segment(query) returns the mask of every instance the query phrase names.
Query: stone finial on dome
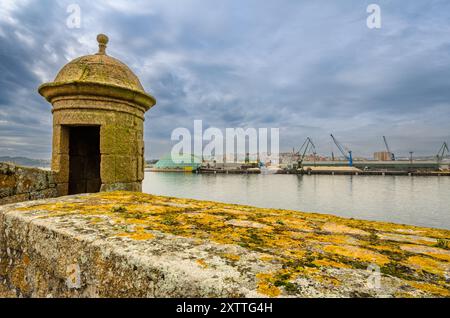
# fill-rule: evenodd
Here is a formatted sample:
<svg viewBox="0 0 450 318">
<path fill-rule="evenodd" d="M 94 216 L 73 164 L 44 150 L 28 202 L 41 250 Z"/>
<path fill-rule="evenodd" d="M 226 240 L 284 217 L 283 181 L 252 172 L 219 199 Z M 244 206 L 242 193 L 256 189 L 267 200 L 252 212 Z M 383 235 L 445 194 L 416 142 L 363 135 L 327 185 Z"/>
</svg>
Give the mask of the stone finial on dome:
<svg viewBox="0 0 450 318">
<path fill-rule="evenodd" d="M 104 34 L 100 34 L 97 36 L 97 40 L 99 44 L 99 52 L 96 54 L 102 55 L 106 55 L 106 48 L 109 41 L 109 38 Z"/>
</svg>

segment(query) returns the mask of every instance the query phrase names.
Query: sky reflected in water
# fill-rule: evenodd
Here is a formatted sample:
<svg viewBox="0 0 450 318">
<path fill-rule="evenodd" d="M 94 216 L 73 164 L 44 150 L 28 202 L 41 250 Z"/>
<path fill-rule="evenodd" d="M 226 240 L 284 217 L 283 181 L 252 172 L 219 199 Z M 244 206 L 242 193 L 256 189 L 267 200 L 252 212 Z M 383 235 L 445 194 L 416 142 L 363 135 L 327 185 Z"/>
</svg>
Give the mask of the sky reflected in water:
<svg viewBox="0 0 450 318">
<path fill-rule="evenodd" d="M 385 221 L 415 225 L 450 229 L 450 178 L 446 177 L 369 176 L 342 176 L 314 175 L 310 176 L 278 175 L 201 175 L 186 173 L 164 173 L 146 172 L 143 188 L 144 192 L 159 195 L 198 199 L 249 205 L 261 207 L 289 209 L 310 212 L 328 213 L 345 217 L 372 220 Z"/>
</svg>

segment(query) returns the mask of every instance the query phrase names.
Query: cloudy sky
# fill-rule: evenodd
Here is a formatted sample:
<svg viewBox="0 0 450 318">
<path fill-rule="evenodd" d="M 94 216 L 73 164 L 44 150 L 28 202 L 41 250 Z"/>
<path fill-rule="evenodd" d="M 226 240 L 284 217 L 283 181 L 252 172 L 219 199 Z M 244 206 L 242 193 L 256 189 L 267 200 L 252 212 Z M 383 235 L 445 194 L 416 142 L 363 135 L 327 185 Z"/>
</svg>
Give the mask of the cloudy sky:
<svg viewBox="0 0 450 318">
<path fill-rule="evenodd" d="M 73 58 L 97 52 L 96 34 L 105 32 L 110 38 L 108 53 L 126 63 L 139 77 L 146 90 L 157 98 L 158 104 L 146 114 L 145 133 L 147 159 L 159 157 L 170 150 L 174 143 L 170 139 L 172 130 L 177 127 L 193 128 L 193 119 L 202 119 L 205 127 L 280 127 L 280 142 L 282 151 L 300 146 L 306 136 L 311 136 L 321 154 L 330 155 L 332 150 L 331 133 L 353 150 L 355 156 L 369 156 L 375 151 L 385 149 L 381 136 L 386 135 L 395 153 L 407 156 L 408 151 L 414 150 L 416 154 L 435 154 L 444 140 L 450 141 L 450 0 L 389 1 L 259 0 L 49 1 L 35 0 L 0 0 L 0 155 L 26 156 L 34 158 L 49 158 L 51 151 L 51 107 L 36 91 L 41 83 L 52 81 L 61 67 Z M 382 21 L 381 29 L 369 29 L 366 24 L 368 4 L 375 2 L 381 7 Z M 81 9 L 81 28 L 68 28 L 69 4 L 78 4 Z"/>
</svg>

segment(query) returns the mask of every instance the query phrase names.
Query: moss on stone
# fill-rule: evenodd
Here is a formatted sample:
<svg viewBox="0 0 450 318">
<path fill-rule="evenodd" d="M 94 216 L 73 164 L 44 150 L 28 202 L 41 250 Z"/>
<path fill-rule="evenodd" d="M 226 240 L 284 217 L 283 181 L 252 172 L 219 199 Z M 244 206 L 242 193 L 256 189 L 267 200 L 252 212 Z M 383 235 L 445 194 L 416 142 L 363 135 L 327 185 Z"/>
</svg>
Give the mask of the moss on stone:
<svg viewBox="0 0 450 318">
<path fill-rule="evenodd" d="M 412 290 L 402 291 L 402 295 L 414 295 L 419 292 L 425 295 L 433 295 L 450 288 L 446 278 L 449 262 L 444 257 L 448 251 L 440 247 L 430 247 L 429 241 L 450 238 L 450 231 L 379 222 L 346 219 L 328 215 L 303 213 L 295 211 L 267 209 L 236 205 L 127 192 L 112 192 L 82 196 L 71 201 L 35 205 L 19 209 L 23 211 L 40 211 L 37 218 L 57 218 L 71 215 L 81 217 L 95 218 L 95 224 L 99 226 L 109 223 L 117 224 L 113 232 L 115 237 L 124 237 L 131 240 L 157 240 L 160 233 L 228 246 L 235 246 L 261 255 L 260 261 L 270 264 L 280 264 L 279 270 L 268 272 L 260 271 L 255 274 L 256 290 L 263 295 L 273 297 L 300 293 L 298 281 L 307 280 L 324 288 L 344 288 L 349 278 L 338 276 L 349 271 L 365 274 L 369 265 L 379 266 L 383 275 L 405 282 Z M 242 254 L 219 253 L 218 257 L 224 259 L 231 265 L 244 262 Z M 420 234 L 422 245 L 416 244 L 412 247 L 403 247 Z M 210 259 L 196 262 L 206 269 Z"/>
</svg>

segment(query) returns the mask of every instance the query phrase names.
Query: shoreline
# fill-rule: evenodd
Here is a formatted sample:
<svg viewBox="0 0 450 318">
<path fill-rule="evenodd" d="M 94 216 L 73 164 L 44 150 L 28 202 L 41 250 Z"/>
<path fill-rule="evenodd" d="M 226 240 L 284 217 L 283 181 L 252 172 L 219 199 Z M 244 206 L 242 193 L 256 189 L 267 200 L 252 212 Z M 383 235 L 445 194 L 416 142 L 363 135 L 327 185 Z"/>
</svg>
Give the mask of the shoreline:
<svg viewBox="0 0 450 318">
<path fill-rule="evenodd" d="M 271 173 L 263 173 L 262 171 L 254 170 L 240 170 L 208 169 L 191 170 L 175 169 L 162 169 L 146 168 L 144 172 L 171 173 L 182 173 L 205 174 L 216 174 L 233 175 L 237 174 L 248 175 L 262 174 L 265 175 L 339 175 L 362 176 L 397 176 L 420 177 L 450 177 L 450 171 L 439 171 L 419 172 L 397 171 L 380 171 L 348 170 L 332 170 L 334 169 L 326 170 L 324 169 L 316 170 L 296 171 L 282 170 Z"/>
</svg>

